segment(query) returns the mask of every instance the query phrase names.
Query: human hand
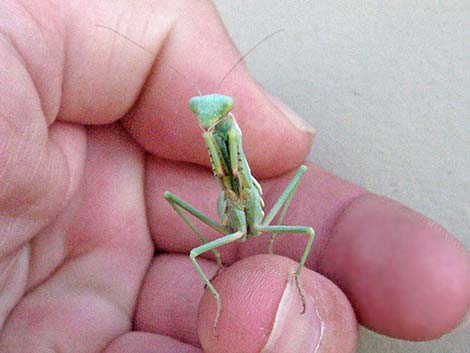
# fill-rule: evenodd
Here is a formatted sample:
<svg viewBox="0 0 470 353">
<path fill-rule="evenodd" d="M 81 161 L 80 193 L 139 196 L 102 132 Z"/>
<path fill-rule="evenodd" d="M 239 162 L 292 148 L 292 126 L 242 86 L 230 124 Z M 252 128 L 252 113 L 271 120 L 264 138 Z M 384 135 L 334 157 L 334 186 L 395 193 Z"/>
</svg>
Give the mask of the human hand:
<svg viewBox="0 0 470 353">
<path fill-rule="evenodd" d="M 297 315 L 297 305 L 286 280 L 295 263 L 283 257 L 270 255 L 248 256 L 267 252 L 266 238 L 221 249 L 224 262 L 230 264 L 243 257 L 213 281 L 222 295 L 223 311 L 216 340 L 211 331 L 216 306 L 184 254 L 200 243 L 161 196 L 168 189 L 213 216 L 217 187 L 207 166 L 208 160 L 197 123 L 187 108 L 187 98 L 194 94 L 190 84 L 172 70 L 173 66 L 209 93 L 238 56 L 213 9 L 206 1 L 100 2 L 65 2 L 61 4 L 39 1 L 23 4 L 10 0 L 0 3 L 0 131 L 0 264 L 1 352 L 107 352 L 201 352 L 200 342 L 207 352 L 258 352 L 269 342 L 275 346 L 264 352 L 313 352 L 320 343 L 319 352 L 353 352 L 357 338 L 355 314 L 361 323 L 386 335 L 417 340 L 437 337 L 455 326 L 469 308 L 469 258 L 465 250 L 435 223 L 394 202 L 372 194 L 311 165 L 288 212 L 286 222 L 313 226 L 318 235 L 301 279 L 307 298 L 307 314 Z M 263 182 L 268 209 L 290 177 L 282 175 L 301 163 L 309 151 L 312 135 L 291 112 L 274 105 L 241 65 L 224 81 L 223 92 L 236 97 L 235 113 L 243 131 L 246 153 L 256 176 L 270 179 Z M 298 261 L 305 243 L 302 235 L 277 238 L 274 251 Z M 153 57 L 133 44 L 95 24 L 111 26 L 157 54 Z M 202 261 L 207 271 L 215 271 L 215 264 L 209 259 Z M 293 297 L 293 309 L 278 310 L 287 307 Z"/>
</svg>

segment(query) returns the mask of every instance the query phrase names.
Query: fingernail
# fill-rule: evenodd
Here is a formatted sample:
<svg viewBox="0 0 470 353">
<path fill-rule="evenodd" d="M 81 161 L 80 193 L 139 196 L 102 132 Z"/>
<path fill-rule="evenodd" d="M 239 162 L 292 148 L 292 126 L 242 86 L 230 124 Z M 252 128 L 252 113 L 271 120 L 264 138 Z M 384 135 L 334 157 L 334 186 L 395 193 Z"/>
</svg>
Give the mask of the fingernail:
<svg viewBox="0 0 470 353">
<path fill-rule="evenodd" d="M 302 131 L 304 131 L 314 135 L 316 134 L 316 130 L 306 120 L 301 117 L 289 107 L 278 98 L 272 95 L 268 94 L 268 96 L 271 101 L 277 108 L 281 110 L 284 114 L 291 122 L 295 127 Z"/>
<path fill-rule="evenodd" d="M 274 322 L 272 331 L 261 353 L 317 353 L 320 346 L 324 329 L 324 325 L 321 319 L 313 299 L 304 292 L 305 297 L 306 311 L 302 314 L 303 307 L 300 295 L 293 275 L 289 277 L 278 307 Z"/>
</svg>

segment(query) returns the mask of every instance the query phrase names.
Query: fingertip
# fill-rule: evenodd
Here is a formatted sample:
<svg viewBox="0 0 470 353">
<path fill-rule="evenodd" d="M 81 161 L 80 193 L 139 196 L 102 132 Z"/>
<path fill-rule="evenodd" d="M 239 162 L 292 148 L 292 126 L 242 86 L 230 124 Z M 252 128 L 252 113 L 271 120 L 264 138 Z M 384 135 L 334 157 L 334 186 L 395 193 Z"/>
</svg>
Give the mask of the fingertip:
<svg viewBox="0 0 470 353">
<path fill-rule="evenodd" d="M 307 120 L 303 119 L 300 115 L 293 110 L 278 98 L 272 95 L 268 94 L 270 100 L 286 117 L 298 130 L 305 132 L 313 138 L 316 134 L 316 129 L 312 126 L 310 124 Z"/>
<path fill-rule="evenodd" d="M 354 305 L 361 323 L 373 330 L 389 336 L 411 340 L 426 340 L 436 338 L 453 329 L 462 319 L 469 307 L 470 279 L 469 253 L 446 231 L 431 220 L 391 200 L 374 195 L 368 194 L 355 200 L 346 208 L 333 229 L 328 247 L 323 254 L 321 266 L 322 272 L 341 286 Z"/>
<path fill-rule="evenodd" d="M 342 352 L 354 352 L 357 339 L 357 328 L 353 311 L 347 299 L 335 285 L 325 278 L 307 269 L 303 269 L 300 279 L 302 291 L 305 297 L 306 311 L 302 314 L 302 301 L 292 273 L 296 270 L 297 263 L 283 257 L 268 255 L 258 255 L 241 260 L 220 274 L 213 282 L 220 293 L 222 302 L 222 313 L 217 325 L 217 336 L 214 335 L 213 328 L 216 306 L 213 297 L 206 291 L 199 308 L 198 325 L 199 336 L 205 352 L 243 353 L 254 352 L 287 353 L 320 352 L 328 352 L 335 347 L 342 347 Z"/>
<path fill-rule="evenodd" d="M 316 132 L 306 121 L 284 103 L 271 95 L 255 84 L 253 91 L 245 90 L 236 94 L 241 95 L 238 110 L 235 110 L 237 119 L 240 123 L 244 138 L 245 152 L 256 177 L 263 178 L 268 178 L 282 175 L 298 166 L 305 161 L 311 149 Z M 253 106 L 253 101 L 259 101 L 258 105 Z"/>
</svg>

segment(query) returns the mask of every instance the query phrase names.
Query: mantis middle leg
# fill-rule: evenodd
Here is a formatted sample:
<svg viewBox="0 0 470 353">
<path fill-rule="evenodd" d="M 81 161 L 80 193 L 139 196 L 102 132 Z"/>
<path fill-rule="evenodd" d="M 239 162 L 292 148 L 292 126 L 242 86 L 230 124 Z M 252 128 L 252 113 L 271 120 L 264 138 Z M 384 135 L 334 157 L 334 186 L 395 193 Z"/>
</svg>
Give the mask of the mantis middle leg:
<svg viewBox="0 0 470 353">
<path fill-rule="evenodd" d="M 217 310 L 216 315 L 213 326 L 214 333 L 216 332 L 216 328 L 218 320 L 220 316 L 221 310 L 221 304 L 220 295 L 210 281 L 210 280 L 205 274 L 200 266 L 196 260 L 196 257 L 208 251 L 215 251 L 215 249 L 223 245 L 233 242 L 242 238 L 244 234 L 242 231 L 238 231 L 207 243 L 191 250 L 190 255 L 190 259 L 197 272 L 198 272 L 216 300 L 217 306 Z"/>
<path fill-rule="evenodd" d="M 165 198 L 183 220 L 191 229 L 205 245 L 210 242 L 207 239 L 197 228 L 191 221 L 181 210 L 184 210 L 220 233 L 224 235 L 228 234 L 230 232 L 227 228 L 213 220 L 192 206 L 170 192 L 166 192 L 164 195 Z M 217 250 L 213 249 L 212 251 L 216 259 L 219 270 L 222 268 L 222 263 L 220 254 Z"/>
<path fill-rule="evenodd" d="M 301 165 L 298 170 L 273 207 L 269 213 L 263 221 L 263 226 L 268 226 L 282 207 L 281 213 L 277 222 L 277 226 L 281 224 L 286 214 L 287 210 L 300 182 L 301 178 L 307 169 L 306 165 Z M 271 237 L 269 243 L 269 253 L 273 254 L 273 246 L 277 233 L 271 232 Z"/>
</svg>

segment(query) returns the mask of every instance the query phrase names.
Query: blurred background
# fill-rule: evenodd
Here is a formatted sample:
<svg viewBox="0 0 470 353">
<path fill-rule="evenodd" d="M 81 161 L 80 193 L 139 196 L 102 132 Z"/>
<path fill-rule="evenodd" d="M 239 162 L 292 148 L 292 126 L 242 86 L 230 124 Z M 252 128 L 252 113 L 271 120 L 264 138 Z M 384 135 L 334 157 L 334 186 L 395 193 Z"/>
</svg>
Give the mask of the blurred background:
<svg viewBox="0 0 470 353">
<path fill-rule="evenodd" d="M 268 91 L 282 99 L 316 128 L 318 132 L 310 158 L 329 171 L 378 193 L 399 201 L 436 220 L 470 248 L 470 6 L 469 0 L 431 1 L 342 1 L 338 0 L 294 1 L 266 0 L 248 1 L 214 0 L 229 31 L 241 52 L 245 52 L 265 36 L 281 28 L 286 29 L 258 48 L 246 60 L 253 75 Z M 361 328 L 359 353 L 470 353 L 470 323 L 441 339 L 424 343 L 413 343 L 387 338 Z"/>
</svg>

